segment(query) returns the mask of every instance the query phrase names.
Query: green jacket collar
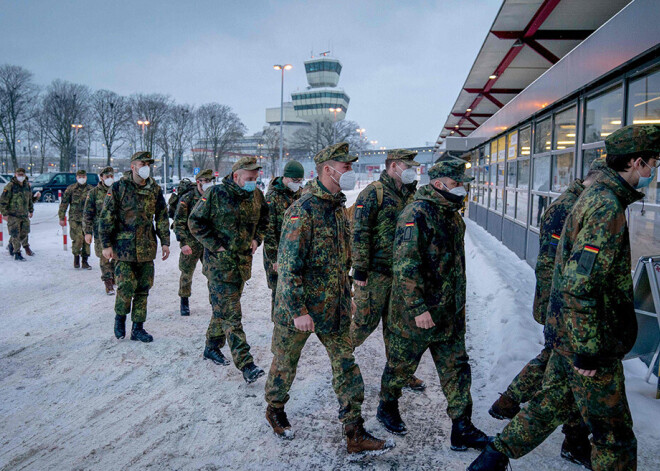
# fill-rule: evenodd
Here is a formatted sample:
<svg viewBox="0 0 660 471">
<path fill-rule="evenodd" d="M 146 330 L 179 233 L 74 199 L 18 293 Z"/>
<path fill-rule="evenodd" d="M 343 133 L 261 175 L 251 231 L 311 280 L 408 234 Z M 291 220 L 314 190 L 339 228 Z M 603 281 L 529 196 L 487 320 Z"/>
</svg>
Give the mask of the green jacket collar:
<svg viewBox="0 0 660 471">
<path fill-rule="evenodd" d="M 583 192 L 585 188 L 583 182 L 579 179 L 575 179 L 569 186 L 566 191 L 567 192 L 572 194 L 576 197 L 579 197 L 582 192 Z"/>
<path fill-rule="evenodd" d="M 644 198 L 645 194 L 636 190 L 628 183 L 615 171 L 608 167 L 608 168 L 602 170 L 600 178 L 598 182 L 609 188 L 619 200 L 624 207 L 624 208 L 635 202 Z"/>
<path fill-rule="evenodd" d="M 240 187 L 234 182 L 231 173 L 223 178 L 222 183 L 230 194 L 239 199 L 246 199 L 250 197 L 251 193 L 244 190 Z"/>
<path fill-rule="evenodd" d="M 328 190 L 323 185 L 317 177 L 311 182 L 309 190 L 310 193 L 320 199 L 325 200 L 333 204 L 338 206 L 345 203 L 347 197 L 341 191 L 334 195 Z"/>
<path fill-rule="evenodd" d="M 440 207 L 441 210 L 452 211 L 457 211 L 461 209 L 463 205 L 458 203 L 453 203 L 448 200 L 430 184 L 427 184 L 418 189 L 415 195 L 414 199 L 428 201 Z"/>
</svg>

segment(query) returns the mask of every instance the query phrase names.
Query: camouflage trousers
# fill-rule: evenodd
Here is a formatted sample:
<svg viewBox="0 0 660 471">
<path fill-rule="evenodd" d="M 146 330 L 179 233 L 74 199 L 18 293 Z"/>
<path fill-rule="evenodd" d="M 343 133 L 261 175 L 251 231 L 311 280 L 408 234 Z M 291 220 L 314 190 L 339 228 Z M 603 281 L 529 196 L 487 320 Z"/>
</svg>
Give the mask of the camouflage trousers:
<svg viewBox="0 0 660 471">
<path fill-rule="evenodd" d="M 392 281 L 392 277 L 376 272 L 368 272 L 367 285 L 364 287 L 354 284 L 354 301 L 357 307 L 351 323 L 351 337 L 354 348 L 360 346 L 378 326 L 381 318 L 383 322 L 383 335 L 385 343 L 386 355 L 388 350 L 388 346 L 389 332 L 387 328 L 387 318 Z"/>
<path fill-rule="evenodd" d="M 472 400 L 470 391 L 471 383 L 471 369 L 469 363 L 469 358 L 466 352 L 464 330 L 462 335 L 448 335 L 443 338 L 430 339 L 412 339 L 404 338 L 392 333 L 389 334 L 389 346 L 388 359 L 381 380 L 380 399 L 386 402 L 398 401 L 402 394 L 402 389 L 416 370 L 422 357 L 426 350 L 430 350 L 440 381 L 443 392 L 447 400 L 447 413 L 452 420 L 465 416 L 471 416 L 472 408 Z"/>
<path fill-rule="evenodd" d="M 276 291 L 277 287 L 278 278 L 278 274 L 273 268 L 273 264 L 268 259 L 264 253 L 263 259 L 264 267 L 266 273 L 267 283 L 268 286 L 271 291 L 271 320 L 274 321 L 274 315 L 273 317 Z"/>
<path fill-rule="evenodd" d="M 28 217 L 21 217 L 9 216 L 7 219 L 7 227 L 10 238 L 9 243 L 13 251 L 16 252 L 20 251 L 22 247 L 26 247 L 29 245 L 28 240 L 28 235 L 30 231 L 30 221 Z"/>
<path fill-rule="evenodd" d="M 80 255 L 83 257 L 89 257 L 90 253 L 90 244 L 86 243 L 84 238 L 85 234 L 83 229 L 83 225 L 82 221 L 69 220 L 69 233 L 71 240 L 71 247 L 73 255 Z"/>
<path fill-rule="evenodd" d="M 191 290 L 194 272 L 198 261 L 202 261 L 204 248 L 201 244 L 194 244 L 189 246 L 192 250 L 192 254 L 188 255 L 184 254 L 181 251 L 179 258 L 179 269 L 181 273 L 179 285 L 179 297 L 188 298 L 191 296 Z"/>
<path fill-rule="evenodd" d="M 582 417 L 592 433 L 592 466 L 594 471 L 613 470 L 636 470 L 637 454 L 637 443 L 632 428 L 632 420 L 625 392 L 623 367 L 621 361 L 616 361 L 606 367 L 599 367 L 595 376 L 590 378 L 576 372 L 571 361 L 554 350 L 550 356 L 543 382 L 542 390 L 537 393 L 528 404 L 504 429 L 495 439 L 494 445 L 497 449 L 511 458 L 518 458 L 528 453 L 541 443 L 562 423 L 566 421 L 575 402 Z"/>
<path fill-rule="evenodd" d="M 325 348 L 331 362 L 333 376 L 332 385 L 339 402 L 339 418 L 342 423 L 348 424 L 353 423 L 361 419 L 361 408 L 364 398 L 364 385 L 360 369 L 355 362 L 349 332 L 342 332 L 316 335 Z M 273 334 L 271 350 L 273 354 L 273 360 L 265 386 L 265 399 L 268 404 L 274 407 L 283 408 L 290 398 L 289 391 L 295 378 L 298 364 L 302 350 L 311 333 L 299 331 L 275 322 Z"/>
<path fill-rule="evenodd" d="M 207 347 L 223 347 L 226 339 L 229 344 L 235 366 L 240 370 L 246 365 L 253 362 L 253 358 L 250 352 L 250 348 L 242 324 L 242 313 L 240 300 L 245 283 L 229 283 L 214 281 L 208 283 L 210 301 L 212 308 L 212 317 L 207 332 Z"/>
<path fill-rule="evenodd" d="M 147 300 L 150 288 L 153 286 L 154 278 L 154 262 L 137 262 L 117 261 L 115 269 L 115 279 L 117 283 L 116 299 L 115 304 L 115 314 L 122 316 L 126 316 L 130 311 L 132 322 L 145 322 L 147 315 Z"/>
<path fill-rule="evenodd" d="M 100 240 L 96 239 L 94 241 L 94 247 L 95 255 L 99 258 L 101 275 L 101 280 L 114 280 L 114 273 L 116 266 L 116 261 L 113 259 L 109 260 L 102 255 L 102 246 Z"/>
<path fill-rule="evenodd" d="M 544 348 L 540 354 L 527 363 L 507 388 L 505 394 L 520 404 L 529 402 L 536 393 L 542 389 L 543 378 L 545 373 L 552 350 L 548 348 Z M 563 432 L 567 435 L 589 435 L 588 429 L 584 423 L 576 406 L 573 403 L 573 407 L 563 428 Z"/>
</svg>

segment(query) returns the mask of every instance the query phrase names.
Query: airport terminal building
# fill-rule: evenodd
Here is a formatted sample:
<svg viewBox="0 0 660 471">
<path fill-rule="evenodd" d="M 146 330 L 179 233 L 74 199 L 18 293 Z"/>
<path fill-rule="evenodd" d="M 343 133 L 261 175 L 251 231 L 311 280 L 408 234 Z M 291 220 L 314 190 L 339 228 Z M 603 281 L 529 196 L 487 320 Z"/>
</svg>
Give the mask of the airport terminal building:
<svg viewBox="0 0 660 471">
<path fill-rule="evenodd" d="M 538 253 L 540 220 L 545 208 L 564 191 L 574 179 L 583 177 L 594 159 L 605 154 L 604 138 L 619 127 L 630 124 L 660 123 L 660 2 L 656 0 L 550 0 L 531 2 L 505 0 L 448 118 L 439 135 L 435 152 L 453 151 L 470 161 L 475 178 L 469 197 L 468 216 L 534 267 Z M 628 213 L 633 265 L 641 255 L 660 255 L 660 208 L 659 175 L 646 191 L 646 199 L 629 207 Z"/>
</svg>

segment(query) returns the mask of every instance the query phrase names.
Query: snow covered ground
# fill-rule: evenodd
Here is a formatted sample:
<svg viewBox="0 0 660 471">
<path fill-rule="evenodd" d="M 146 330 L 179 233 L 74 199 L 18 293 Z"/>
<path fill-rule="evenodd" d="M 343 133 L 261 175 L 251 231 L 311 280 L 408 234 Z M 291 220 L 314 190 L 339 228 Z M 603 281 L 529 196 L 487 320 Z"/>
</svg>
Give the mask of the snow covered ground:
<svg viewBox="0 0 660 471">
<path fill-rule="evenodd" d="M 417 374 L 430 385 L 424 394 L 405 393 L 400 407 L 411 433 L 395 439 L 397 447 L 388 454 L 355 462 L 348 461 L 337 415 L 337 403 L 331 385 L 330 364 L 320 343 L 313 335 L 304 350 L 287 410 L 297 434 L 295 440 L 286 443 L 273 436 L 264 418 L 263 379 L 248 387 L 234 366 L 220 367 L 201 359 L 210 312 L 206 279 L 197 271 L 191 301 L 192 317 L 182 319 L 178 312 L 178 246 L 174 245 L 169 261 L 156 260 L 156 282 L 149 299 L 149 314 L 145 328 L 156 337 L 152 344 L 115 340 L 112 333 L 114 297 L 105 296 L 96 259 L 92 255 L 93 271 L 73 270 L 71 253 L 62 251 L 61 230 L 57 223 L 57 204 L 37 204 L 32 224 L 31 245 L 37 254 L 25 263 L 16 263 L 2 251 L 0 262 L 0 469 L 205 469 L 427 469 L 462 470 L 477 456 L 477 452 L 456 453 L 449 450 L 450 421 L 444 411 L 446 404 L 429 354 L 424 357 Z M 468 345 L 473 371 L 474 423 L 492 435 L 505 425 L 487 415 L 487 408 L 523 365 L 541 349 L 542 329 L 532 320 L 533 270 L 479 227 L 469 221 L 465 245 L 468 264 Z M 639 470 L 660 470 L 660 401 L 655 400 L 655 386 L 643 383 L 643 364 L 637 360 L 626 362 L 627 386 L 639 444 Z M 271 361 L 270 293 L 266 286 L 261 247 L 254 258 L 253 276 L 243 295 L 244 326 L 257 364 L 267 370 Z M 368 428 L 381 437 L 390 437 L 374 418 L 384 358 L 381 333 L 376 333 L 355 353 L 367 386 L 363 410 Z M 581 470 L 558 457 L 562 436 L 557 431 L 545 444 L 513 465 L 516 470 Z M 349 193 L 349 203 L 356 198 L 356 191 Z"/>
</svg>

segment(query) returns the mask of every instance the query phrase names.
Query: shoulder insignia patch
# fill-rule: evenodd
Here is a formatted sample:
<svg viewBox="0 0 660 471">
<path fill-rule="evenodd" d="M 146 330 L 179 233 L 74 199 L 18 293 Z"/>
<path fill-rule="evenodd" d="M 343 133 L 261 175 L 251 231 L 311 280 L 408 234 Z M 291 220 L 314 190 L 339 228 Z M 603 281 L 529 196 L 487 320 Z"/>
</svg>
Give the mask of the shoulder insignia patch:
<svg viewBox="0 0 660 471">
<path fill-rule="evenodd" d="M 203 197 L 200 199 L 205 202 L 207 201 L 207 199 Z"/>
<path fill-rule="evenodd" d="M 409 222 L 404 225 L 407 227 L 413 227 L 415 225 L 414 222 Z"/>
<path fill-rule="evenodd" d="M 297 221 L 299 218 L 299 216 L 291 216 L 290 219 L 292 221 Z"/>
<path fill-rule="evenodd" d="M 598 254 L 600 250 L 599 248 L 590 245 L 586 245 L 583 249 L 578 262 L 577 273 L 583 275 L 590 275 L 592 271 L 594 265 Z"/>
<path fill-rule="evenodd" d="M 409 222 L 405 224 L 405 228 L 403 236 L 403 240 L 406 241 L 410 241 L 412 238 L 412 234 L 413 228 L 415 224 L 414 222 Z"/>
</svg>

